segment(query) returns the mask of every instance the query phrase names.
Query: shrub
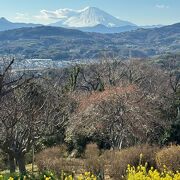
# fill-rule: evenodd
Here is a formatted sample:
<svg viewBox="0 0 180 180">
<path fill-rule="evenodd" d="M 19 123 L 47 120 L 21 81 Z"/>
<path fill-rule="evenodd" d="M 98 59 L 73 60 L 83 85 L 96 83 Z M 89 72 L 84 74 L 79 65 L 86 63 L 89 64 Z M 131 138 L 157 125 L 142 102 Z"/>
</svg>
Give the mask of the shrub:
<svg viewBox="0 0 180 180">
<path fill-rule="evenodd" d="M 46 149 L 42 151 L 36 155 L 36 159 L 41 157 L 43 159 L 50 158 L 54 159 L 55 158 L 59 158 L 66 157 L 67 155 L 67 147 L 64 145 L 60 145 L 62 146 L 57 146 L 49 148 Z"/>
<path fill-rule="evenodd" d="M 103 178 L 104 174 L 104 170 L 105 164 L 104 160 L 102 156 L 100 156 L 100 150 L 99 150 L 97 145 L 95 144 L 89 144 L 86 146 L 85 155 L 85 169 L 90 172 L 94 174 L 99 177 Z"/>
<path fill-rule="evenodd" d="M 146 162 L 148 163 L 148 167 L 152 166 L 156 167 L 155 158 L 155 153 L 157 152 L 158 148 L 154 146 L 152 146 L 145 144 L 147 145 L 141 145 L 132 147 L 118 151 L 109 151 L 104 153 L 104 158 L 106 162 L 109 162 L 109 175 L 115 179 L 120 179 L 118 178 L 125 174 L 127 166 L 127 164 L 130 164 L 134 166 L 138 166 L 140 163 L 144 163 Z"/>
<path fill-rule="evenodd" d="M 88 144 L 87 146 L 86 144 L 85 157 L 86 158 L 96 157 L 100 156 L 100 151 L 97 145 L 95 144 Z"/>
<path fill-rule="evenodd" d="M 80 133 L 76 133 L 74 137 L 73 144 L 74 142 L 74 148 L 77 149 L 78 153 L 77 152 L 77 157 L 80 157 L 84 152 L 86 145 L 89 141 L 89 137 L 85 136 L 84 135 Z"/>
<path fill-rule="evenodd" d="M 59 171 L 59 169 L 61 169 L 63 162 L 62 158 L 67 156 L 66 148 L 67 147 L 63 145 L 61 146 L 60 146 L 49 148 L 46 149 L 37 154 L 35 158 L 36 163 L 40 171 L 44 171 L 48 170 Z"/>
<path fill-rule="evenodd" d="M 43 172 L 46 171 L 51 171 L 58 175 L 60 175 L 60 174 L 62 170 L 67 173 L 69 173 L 73 171 L 77 171 L 81 166 L 82 168 L 82 163 L 80 160 L 76 159 L 71 159 L 67 158 L 66 146 L 58 146 L 56 147 L 46 149 L 38 154 L 36 156 L 36 163 L 39 169 L 39 171 Z"/>
<path fill-rule="evenodd" d="M 103 179 L 104 175 L 104 169 L 105 165 L 103 159 L 101 157 L 95 158 L 97 157 L 91 157 L 93 158 L 89 158 L 85 160 L 85 168 L 88 172 L 89 171 L 94 174 L 98 177 L 102 179 Z"/>
<path fill-rule="evenodd" d="M 78 170 L 79 166 L 79 162 L 78 162 L 74 159 L 58 158 L 60 159 L 55 158 L 57 159 L 48 159 L 50 158 L 43 160 L 39 162 L 37 162 L 37 165 L 40 171 L 51 171 L 55 173 L 56 175 L 60 175 L 61 171 L 63 171 L 67 173 L 70 173 L 74 171 L 76 172 Z"/>
<path fill-rule="evenodd" d="M 163 148 L 163 149 L 158 152 L 157 151 L 156 158 L 156 162 L 159 169 L 161 169 L 166 165 L 169 170 L 176 170 L 180 169 L 180 146 L 176 146 L 174 145 L 172 146 Z"/>
</svg>

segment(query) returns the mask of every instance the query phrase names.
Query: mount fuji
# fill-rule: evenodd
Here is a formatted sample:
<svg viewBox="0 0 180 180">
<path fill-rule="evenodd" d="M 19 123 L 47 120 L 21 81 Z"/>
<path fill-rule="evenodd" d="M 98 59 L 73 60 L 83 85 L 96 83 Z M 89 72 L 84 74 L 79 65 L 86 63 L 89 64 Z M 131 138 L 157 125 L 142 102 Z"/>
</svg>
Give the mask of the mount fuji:
<svg viewBox="0 0 180 180">
<path fill-rule="evenodd" d="M 50 24 L 49 25 L 49 26 L 62 27 L 70 29 L 77 29 L 86 32 L 108 33 L 117 33 L 130 31 L 135 30 L 141 28 L 147 29 L 150 28 L 161 27 L 161 25 L 155 26 L 138 26 L 135 24 L 128 21 L 123 21 L 96 7 L 87 7 L 85 8 L 80 10 L 76 10 L 65 8 L 66 9 L 61 9 L 54 11 L 43 10 L 44 15 L 50 19 L 56 20 L 57 22 Z M 25 23 L 19 23 L 11 22 L 3 17 L 1 18 L 0 19 L 0 31 L 2 31 L 21 28 L 26 27 L 33 27 L 42 26 L 41 24 Z"/>
<path fill-rule="evenodd" d="M 89 27 L 91 31 L 96 31 L 97 28 L 93 28 L 101 25 L 102 31 L 110 31 L 111 28 L 116 28 L 116 32 L 117 30 L 117 28 L 125 27 L 129 27 L 129 29 L 133 29 L 138 26 L 130 22 L 121 20 L 98 8 L 94 7 L 87 7 L 83 9 L 75 11 L 76 10 L 68 9 L 63 9 L 59 10 L 61 14 L 61 16 L 60 20 L 52 24 L 49 25 L 54 26 L 70 28 L 74 28 L 83 30 L 84 27 L 87 32 Z M 101 32 L 101 29 L 98 28 L 98 31 Z"/>
</svg>

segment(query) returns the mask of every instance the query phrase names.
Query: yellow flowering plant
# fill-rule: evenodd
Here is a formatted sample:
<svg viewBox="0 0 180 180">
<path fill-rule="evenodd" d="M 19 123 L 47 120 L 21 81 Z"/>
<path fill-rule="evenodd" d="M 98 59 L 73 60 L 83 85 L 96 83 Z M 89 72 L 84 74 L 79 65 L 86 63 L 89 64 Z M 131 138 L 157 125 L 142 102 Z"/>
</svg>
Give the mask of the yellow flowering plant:
<svg viewBox="0 0 180 180">
<path fill-rule="evenodd" d="M 93 174 L 90 172 L 85 172 L 84 174 L 80 174 L 77 178 L 77 180 L 97 180 L 97 177 Z"/>
<path fill-rule="evenodd" d="M 6 174 L 0 174 L 0 180 L 27 180 L 27 179 L 31 180 L 34 178 L 30 177 L 32 178 L 28 178 L 31 176 L 20 175 L 17 173 L 10 174 L 8 173 Z"/>
<path fill-rule="evenodd" d="M 148 171 L 147 168 L 147 164 L 145 165 L 140 165 L 137 167 L 133 167 L 135 166 L 128 165 L 127 170 L 127 177 L 126 175 L 125 179 L 130 180 L 180 180 L 180 172 L 176 171 L 177 172 L 169 171 L 164 165 L 164 170 L 161 172 L 156 169 L 155 170 L 152 166 Z"/>
</svg>

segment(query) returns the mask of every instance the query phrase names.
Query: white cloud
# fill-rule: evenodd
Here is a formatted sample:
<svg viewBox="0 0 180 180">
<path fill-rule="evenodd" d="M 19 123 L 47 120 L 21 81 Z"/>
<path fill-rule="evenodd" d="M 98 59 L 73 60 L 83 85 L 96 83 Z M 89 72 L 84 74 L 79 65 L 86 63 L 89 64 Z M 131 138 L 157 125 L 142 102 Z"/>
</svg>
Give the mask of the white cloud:
<svg viewBox="0 0 180 180">
<path fill-rule="evenodd" d="M 169 6 L 162 4 L 158 4 L 154 7 L 161 9 L 168 9 L 169 7 Z"/>
<path fill-rule="evenodd" d="M 41 23 L 46 24 L 53 23 L 59 21 L 64 20 L 77 15 L 83 11 L 85 11 L 88 7 L 85 8 L 80 10 L 76 10 L 67 8 L 59 9 L 52 11 L 46 10 L 44 9 L 39 12 L 40 13 L 36 15 L 32 15 L 20 13 L 16 13 L 15 19 L 19 22 L 26 22 Z"/>
<path fill-rule="evenodd" d="M 64 9 L 59 9 L 54 11 L 42 10 L 41 10 L 39 15 L 38 15 L 34 17 L 40 20 L 42 19 L 43 20 L 57 19 L 59 20 L 68 18 L 77 14 L 82 10 L 75 10 L 66 8 Z"/>
<path fill-rule="evenodd" d="M 20 13 L 16 13 L 15 19 L 18 21 L 28 21 L 30 19 L 28 14 Z"/>
</svg>

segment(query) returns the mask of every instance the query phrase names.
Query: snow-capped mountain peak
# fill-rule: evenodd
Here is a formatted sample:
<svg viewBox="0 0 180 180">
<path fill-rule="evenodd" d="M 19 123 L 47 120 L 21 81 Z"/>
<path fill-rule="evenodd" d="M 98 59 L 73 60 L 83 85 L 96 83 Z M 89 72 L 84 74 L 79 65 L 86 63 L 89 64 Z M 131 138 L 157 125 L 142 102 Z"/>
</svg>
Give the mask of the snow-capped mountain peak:
<svg viewBox="0 0 180 180">
<path fill-rule="evenodd" d="M 101 24 L 108 27 L 118 27 L 125 26 L 129 25 L 134 26 L 136 25 L 127 21 L 123 21 L 113 16 L 98 8 L 94 7 L 87 7 L 81 10 L 73 11 L 73 13 L 69 13 L 69 15 L 68 16 L 66 12 L 66 18 L 60 19 L 61 20 L 57 22 L 50 25 L 56 26 L 73 27 L 91 27 Z"/>
</svg>

